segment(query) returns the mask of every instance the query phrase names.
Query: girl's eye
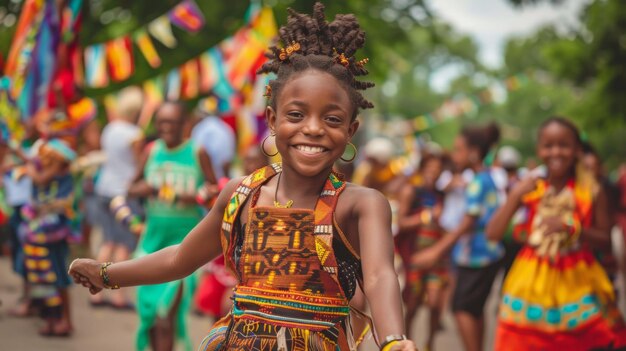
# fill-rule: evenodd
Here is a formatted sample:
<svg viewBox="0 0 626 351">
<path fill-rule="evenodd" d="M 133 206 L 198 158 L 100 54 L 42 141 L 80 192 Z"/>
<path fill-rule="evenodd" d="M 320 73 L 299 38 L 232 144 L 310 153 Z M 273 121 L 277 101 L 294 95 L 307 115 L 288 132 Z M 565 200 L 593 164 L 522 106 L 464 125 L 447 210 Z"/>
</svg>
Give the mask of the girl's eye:
<svg viewBox="0 0 626 351">
<path fill-rule="evenodd" d="M 344 121 L 342 119 L 336 116 L 329 116 L 325 118 L 327 121 L 333 124 L 340 124 Z"/>
<path fill-rule="evenodd" d="M 287 113 L 287 116 L 293 119 L 301 119 L 303 116 L 304 115 L 300 112 L 296 111 L 291 111 Z"/>
</svg>

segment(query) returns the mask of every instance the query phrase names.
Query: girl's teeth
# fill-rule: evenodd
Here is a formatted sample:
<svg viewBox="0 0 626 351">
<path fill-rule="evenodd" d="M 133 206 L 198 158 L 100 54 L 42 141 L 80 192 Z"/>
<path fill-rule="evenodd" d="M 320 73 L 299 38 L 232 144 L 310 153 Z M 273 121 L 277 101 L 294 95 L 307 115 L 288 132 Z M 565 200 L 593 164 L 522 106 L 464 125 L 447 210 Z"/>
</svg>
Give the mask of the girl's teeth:
<svg viewBox="0 0 626 351">
<path fill-rule="evenodd" d="M 323 152 L 323 148 L 319 147 L 316 147 L 306 146 L 301 145 L 297 147 L 300 150 L 306 152 L 314 153 L 318 153 Z"/>
</svg>

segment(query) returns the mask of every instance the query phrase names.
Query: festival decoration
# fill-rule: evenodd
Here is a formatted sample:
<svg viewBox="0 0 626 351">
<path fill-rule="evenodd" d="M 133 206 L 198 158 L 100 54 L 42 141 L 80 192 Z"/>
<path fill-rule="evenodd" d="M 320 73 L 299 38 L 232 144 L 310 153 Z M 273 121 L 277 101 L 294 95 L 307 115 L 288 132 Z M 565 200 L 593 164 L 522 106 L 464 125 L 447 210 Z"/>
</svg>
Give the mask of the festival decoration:
<svg viewBox="0 0 626 351">
<path fill-rule="evenodd" d="M 131 40 L 129 36 L 125 36 L 109 41 L 105 44 L 107 61 L 111 79 L 116 82 L 127 80 L 134 71 L 134 62 L 132 50 Z"/>
<path fill-rule="evenodd" d="M 180 28 L 193 33 L 197 32 L 205 25 L 205 19 L 197 5 L 193 0 L 183 0 L 180 4 L 175 7 L 168 13 L 168 17 L 172 23 Z"/>
<path fill-rule="evenodd" d="M 495 102 L 494 97 L 498 90 L 505 89 L 509 92 L 515 91 L 528 82 L 529 77 L 524 72 L 507 78 L 494 84 L 474 95 L 459 95 L 446 100 L 441 106 L 432 112 L 419 115 L 408 120 L 410 126 L 413 132 L 419 133 L 435 126 L 447 120 L 458 118 L 465 115 L 475 115 L 480 107 Z"/>
<path fill-rule="evenodd" d="M 177 45 L 177 41 L 172 32 L 171 24 L 169 20 L 167 15 L 163 15 L 152 21 L 148 26 L 148 30 L 152 36 L 162 43 L 162 44 L 171 49 Z"/>
<path fill-rule="evenodd" d="M 146 30 L 142 29 L 135 33 L 134 39 L 138 46 L 140 51 L 143 55 L 146 60 L 151 67 L 156 68 L 161 65 L 161 60 L 153 44 L 151 39 Z"/>
<path fill-rule="evenodd" d="M 106 67 L 106 53 L 104 44 L 97 44 L 85 48 L 85 79 L 88 86 L 96 88 L 101 88 L 106 86 L 109 82 Z"/>
</svg>

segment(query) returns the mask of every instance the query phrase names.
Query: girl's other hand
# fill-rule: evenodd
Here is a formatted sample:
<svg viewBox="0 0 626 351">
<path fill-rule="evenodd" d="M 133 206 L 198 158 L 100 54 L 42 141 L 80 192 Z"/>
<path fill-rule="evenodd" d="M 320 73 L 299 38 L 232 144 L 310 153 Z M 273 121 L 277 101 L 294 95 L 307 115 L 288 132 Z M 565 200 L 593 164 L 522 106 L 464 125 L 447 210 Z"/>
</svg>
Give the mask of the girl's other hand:
<svg viewBox="0 0 626 351">
<path fill-rule="evenodd" d="M 390 350 L 393 351 L 418 351 L 418 350 L 414 342 L 410 340 L 403 340 L 393 345 Z"/>
<path fill-rule="evenodd" d="M 517 200 L 519 200 L 526 194 L 534 190 L 536 186 L 536 181 L 538 177 L 533 174 L 529 174 L 521 180 L 516 183 L 512 190 L 510 195 Z"/>
<path fill-rule="evenodd" d="M 76 284 L 80 284 L 89 289 L 91 294 L 95 294 L 101 291 L 104 287 L 104 285 L 100 273 L 101 264 L 94 260 L 90 259 L 76 259 L 71 264 L 68 272 Z"/>
</svg>

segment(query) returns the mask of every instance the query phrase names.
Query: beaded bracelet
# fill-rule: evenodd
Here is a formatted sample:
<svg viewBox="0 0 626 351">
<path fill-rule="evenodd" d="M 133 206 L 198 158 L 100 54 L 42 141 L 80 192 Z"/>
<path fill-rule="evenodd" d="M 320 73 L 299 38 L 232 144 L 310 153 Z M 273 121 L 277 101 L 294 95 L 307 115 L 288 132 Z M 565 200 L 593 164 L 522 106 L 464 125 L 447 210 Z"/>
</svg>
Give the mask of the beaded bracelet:
<svg viewBox="0 0 626 351">
<path fill-rule="evenodd" d="M 394 345 L 400 342 L 400 341 L 407 340 L 407 337 L 404 335 L 390 335 L 385 338 L 383 342 L 380 346 L 380 350 L 383 351 L 389 351 L 393 345 Z"/>
<path fill-rule="evenodd" d="M 110 279 L 107 271 L 107 267 L 108 267 L 113 263 L 111 262 L 105 262 L 107 263 L 102 263 L 100 270 L 100 277 L 101 275 L 103 281 L 103 285 L 105 289 L 110 289 L 114 290 L 120 288 L 119 285 L 110 285 Z"/>
</svg>

